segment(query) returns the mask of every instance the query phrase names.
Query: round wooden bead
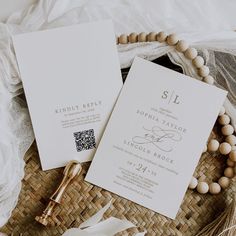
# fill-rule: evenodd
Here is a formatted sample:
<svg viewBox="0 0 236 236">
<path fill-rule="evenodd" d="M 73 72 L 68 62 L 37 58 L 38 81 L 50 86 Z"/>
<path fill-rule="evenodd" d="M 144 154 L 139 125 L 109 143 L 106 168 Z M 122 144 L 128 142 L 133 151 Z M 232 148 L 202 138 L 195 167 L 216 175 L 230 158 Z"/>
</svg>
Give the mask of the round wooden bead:
<svg viewBox="0 0 236 236">
<path fill-rule="evenodd" d="M 116 36 L 116 44 L 119 44 L 119 36 Z"/>
<path fill-rule="evenodd" d="M 167 43 L 171 46 L 173 46 L 177 44 L 178 42 L 178 36 L 175 34 L 172 34 L 168 35 L 167 39 Z"/>
<path fill-rule="evenodd" d="M 119 39 L 119 43 L 122 44 L 127 44 L 128 42 L 128 36 L 124 34 L 123 34 L 121 35 L 120 35 Z"/>
<path fill-rule="evenodd" d="M 224 106 L 222 106 L 219 112 L 219 116 L 223 116 L 221 115 L 225 114 L 226 111 L 225 110 Z"/>
<path fill-rule="evenodd" d="M 198 184 L 198 180 L 194 177 L 193 176 L 189 184 L 189 189 L 195 189 L 196 188 Z"/>
<path fill-rule="evenodd" d="M 208 67 L 204 65 L 198 69 L 198 73 L 201 77 L 205 77 L 208 76 L 210 71 L 209 72 L 209 67 Z"/>
<path fill-rule="evenodd" d="M 231 149 L 231 145 L 226 142 L 224 142 L 220 144 L 219 149 L 219 150 L 222 155 L 226 155 L 230 153 Z"/>
<path fill-rule="evenodd" d="M 167 39 L 167 34 L 164 32 L 162 31 L 158 33 L 156 39 L 157 37 L 158 42 L 162 43 L 163 42 Z"/>
<path fill-rule="evenodd" d="M 141 42 L 146 42 L 147 40 L 147 34 L 145 32 L 141 32 L 138 36 L 138 41 Z"/>
<path fill-rule="evenodd" d="M 234 169 L 231 167 L 227 167 L 224 171 L 224 173 L 225 177 L 232 178 L 234 177 Z"/>
<path fill-rule="evenodd" d="M 220 116 L 219 116 L 218 120 L 219 124 L 224 125 L 226 125 L 230 123 L 230 117 L 228 115 L 224 114 Z"/>
<path fill-rule="evenodd" d="M 135 33 L 131 33 L 128 37 L 130 43 L 134 43 L 138 42 L 138 35 Z"/>
<path fill-rule="evenodd" d="M 214 84 L 214 78 L 210 75 L 209 75 L 205 77 L 204 76 L 203 81 L 206 83 L 212 85 Z"/>
<path fill-rule="evenodd" d="M 208 149 L 207 145 L 205 145 L 203 151 L 203 153 L 207 152 L 207 147 Z"/>
<path fill-rule="evenodd" d="M 178 42 L 176 46 L 177 51 L 182 52 L 182 53 L 186 51 L 187 50 L 189 46 L 187 42 L 183 40 L 182 40 L 178 41 Z"/>
<path fill-rule="evenodd" d="M 222 177 L 218 180 L 218 182 L 223 189 L 226 189 L 230 184 L 230 179 L 224 176 Z"/>
<path fill-rule="evenodd" d="M 226 137 L 225 141 L 229 143 L 229 144 L 233 146 L 234 145 L 236 145 L 236 136 L 234 135 L 230 135 Z"/>
<path fill-rule="evenodd" d="M 156 32 L 150 32 L 147 37 L 148 41 L 151 42 L 156 41 L 156 34 L 157 36 Z"/>
<path fill-rule="evenodd" d="M 236 162 L 236 150 L 232 150 L 229 155 L 230 160 L 234 162 Z"/>
<path fill-rule="evenodd" d="M 192 64 L 197 68 L 199 68 L 203 66 L 204 64 L 204 59 L 200 56 L 195 57 L 192 61 Z"/>
<path fill-rule="evenodd" d="M 208 184 L 205 182 L 199 182 L 197 186 L 197 191 L 202 194 L 204 194 L 208 192 L 209 188 Z"/>
<path fill-rule="evenodd" d="M 219 194 L 221 190 L 221 186 L 217 183 L 214 183 L 214 182 L 210 184 L 209 187 L 209 192 L 212 194 Z"/>
<path fill-rule="evenodd" d="M 222 134 L 226 136 L 230 135 L 234 133 L 234 129 L 232 125 L 228 124 L 228 125 L 223 126 L 221 129 Z"/>
<path fill-rule="evenodd" d="M 228 157 L 226 164 L 227 162 L 227 166 L 232 167 L 236 166 L 235 165 L 235 162 L 233 161 L 229 158 Z"/>
<path fill-rule="evenodd" d="M 197 50 L 194 48 L 188 48 L 185 52 L 184 54 L 187 59 L 188 57 L 188 59 L 192 60 L 197 57 Z"/>
<path fill-rule="evenodd" d="M 208 151 L 213 152 L 217 151 L 220 145 L 218 141 L 215 139 L 211 139 L 209 142 L 207 147 Z"/>
</svg>

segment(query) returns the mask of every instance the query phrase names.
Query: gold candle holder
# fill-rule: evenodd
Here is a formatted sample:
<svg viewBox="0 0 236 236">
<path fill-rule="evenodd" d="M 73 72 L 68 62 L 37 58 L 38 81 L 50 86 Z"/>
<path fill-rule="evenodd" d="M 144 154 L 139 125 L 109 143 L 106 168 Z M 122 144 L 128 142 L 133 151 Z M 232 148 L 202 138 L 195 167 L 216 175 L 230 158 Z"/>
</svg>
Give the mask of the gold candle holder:
<svg viewBox="0 0 236 236">
<path fill-rule="evenodd" d="M 61 201 L 67 187 L 71 182 L 74 178 L 80 174 L 82 170 L 82 168 L 81 164 L 76 161 L 70 161 L 66 166 L 63 173 L 65 175 L 64 176 L 59 186 L 52 196 L 50 197 L 50 201 L 47 206 L 45 210 L 43 212 L 41 216 L 36 216 L 35 219 L 37 221 L 43 225 L 45 226 L 49 225 L 53 225 L 53 223 L 55 223 L 52 218 L 53 213 L 56 205 L 61 204 Z"/>
</svg>

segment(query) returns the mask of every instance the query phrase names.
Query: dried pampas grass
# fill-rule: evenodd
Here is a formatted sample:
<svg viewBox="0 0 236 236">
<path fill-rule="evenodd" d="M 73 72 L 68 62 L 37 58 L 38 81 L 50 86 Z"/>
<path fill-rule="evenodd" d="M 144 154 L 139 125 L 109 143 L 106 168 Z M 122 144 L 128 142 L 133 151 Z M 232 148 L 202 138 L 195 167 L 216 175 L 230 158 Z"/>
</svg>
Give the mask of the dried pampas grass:
<svg viewBox="0 0 236 236">
<path fill-rule="evenodd" d="M 236 197 L 235 195 L 234 199 L 226 210 L 217 218 L 211 223 L 204 228 L 202 228 L 204 229 L 195 236 L 236 236 Z"/>
</svg>

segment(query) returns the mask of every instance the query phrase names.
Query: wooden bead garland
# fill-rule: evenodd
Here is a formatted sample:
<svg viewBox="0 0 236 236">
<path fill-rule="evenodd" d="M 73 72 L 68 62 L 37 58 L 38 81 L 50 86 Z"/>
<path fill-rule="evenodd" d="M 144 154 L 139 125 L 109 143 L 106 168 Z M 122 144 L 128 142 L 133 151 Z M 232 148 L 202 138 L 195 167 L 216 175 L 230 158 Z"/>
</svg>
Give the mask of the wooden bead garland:
<svg viewBox="0 0 236 236">
<path fill-rule="evenodd" d="M 200 56 L 195 57 L 192 61 L 193 65 L 197 68 L 201 68 L 204 64 L 204 59 Z"/>
<path fill-rule="evenodd" d="M 147 37 L 149 37 L 146 39 L 150 42 L 156 41 L 156 35 L 158 35 L 154 32 L 150 32 L 152 33 L 149 33 Z"/>
<path fill-rule="evenodd" d="M 229 123 L 228 125 L 223 126 L 221 130 L 222 134 L 226 136 L 232 135 L 234 132 L 234 130 L 233 125 L 232 127 Z"/>
<path fill-rule="evenodd" d="M 225 140 L 227 141 L 225 142 L 227 142 L 232 146 L 236 145 L 236 136 L 232 135 L 228 135 L 230 136 L 227 136 Z"/>
<path fill-rule="evenodd" d="M 224 172 L 224 175 L 229 178 L 233 178 L 234 176 L 234 169 L 231 167 L 227 167 Z"/>
<path fill-rule="evenodd" d="M 128 39 L 127 35 L 123 34 L 121 36 L 120 34 L 119 41 L 118 39 L 119 44 L 127 44 L 128 43 Z"/>
<path fill-rule="evenodd" d="M 229 158 L 232 160 L 230 161 L 236 162 L 236 151 L 234 150 L 232 150 L 229 155 Z"/>
<path fill-rule="evenodd" d="M 223 155 L 228 155 L 231 151 L 231 145 L 226 142 L 224 142 L 220 144 L 219 149 L 220 153 Z"/>
<path fill-rule="evenodd" d="M 224 172 L 224 176 L 219 178 L 218 182 L 213 182 L 209 184 L 201 180 L 201 176 L 199 179 L 192 177 L 189 185 L 189 189 L 197 189 L 198 192 L 202 194 L 210 193 L 213 194 L 219 194 L 221 191 L 221 189 L 226 189 L 230 184 L 230 179 L 235 176 L 236 168 L 236 137 L 234 134 L 234 129 L 232 125 L 230 125 L 230 117 L 227 115 L 224 106 L 219 110 L 218 123 L 222 125 L 221 132 L 225 137 L 225 141 L 221 143 L 215 139 L 211 139 L 208 143 L 204 148 L 203 152 L 209 151 L 210 152 L 218 152 L 223 155 L 228 155 L 227 162 L 227 166 Z M 158 33 L 154 32 L 150 32 L 149 34 L 142 32 L 140 34 L 132 33 L 129 35 L 121 34 L 117 39 L 117 44 L 122 44 L 142 42 L 152 42 L 157 41 L 160 43 L 166 42 L 170 46 L 174 46 L 178 52 L 183 53 L 186 58 L 192 61 L 193 66 L 195 67 L 199 76 L 202 77 L 202 81 L 213 86 L 214 82 L 214 78 L 209 74 L 210 72 L 209 68 L 205 64 L 204 59 L 200 56 L 195 48 L 191 48 L 185 40 L 179 40 L 177 34 L 172 34 L 168 35 L 163 31 Z"/>
<path fill-rule="evenodd" d="M 232 134 L 234 133 L 233 125 L 232 127 L 230 124 L 230 120 L 229 116 L 225 114 L 225 109 L 226 108 L 222 107 L 219 113 L 218 119 L 218 123 L 222 126 L 221 130 L 222 134 L 226 137 L 224 142 L 220 144 L 218 140 L 214 139 L 209 140 L 208 144 L 207 145 L 207 151 L 211 152 L 215 152 L 219 151 L 221 155 L 228 155 L 227 162 L 226 161 L 227 166 L 224 171 L 224 176 L 220 177 L 218 181 L 218 183 L 214 182 L 209 184 L 209 190 L 207 191 L 206 182 L 201 182 L 200 179 L 197 185 L 196 184 L 196 180 L 198 181 L 197 179 L 193 177 L 195 179 L 194 186 L 191 179 L 189 186 L 190 189 L 194 189 L 196 188 L 199 193 L 204 194 L 208 192 L 214 195 L 215 194 L 219 194 L 221 191 L 221 189 L 226 189 L 230 184 L 230 179 L 234 177 L 235 176 L 236 168 L 236 136 Z"/>
<path fill-rule="evenodd" d="M 166 41 L 167 37 L 167 34 L 164 32 L 159 32 L 157 35 L 157 41 L 161 43 Z"/>
<path fill-rule="evenodd" d="M 207 148 L 208 151 L 212 152 L 216 152 L 218 149 L 220 145 L 218 141 L 215 139 L 213 139 L 209 141 Z"/>
<path fill-rule="evenodd" d="M 210 184 L 209 187 L 209 192 L 212 194 L 217 194 L 221 192 L 221 188 L 220 184 L 216 183 L 214 183 L 214 182 Z"/>
<path fill-rule="evenodd" d="M 147 34 L 144 32 L 143 32 L 139 34 L 138 37 L 138 41 L 141 42 L 146 42 L 147 40 Z"/>
<path fill-rule="evenodd" d="M 212 85 L 214 84 L 214 78 L 210 75 L 209 75 L 205 77 L 204 76 L 203 81 L 206 83 Z"/>
<path fill-rule="evenodd" d="M 218 122 L 222 125 L 226 125 L 230 123 L 230 119 L 228 115 L 224 114 L 222 115 L 220 115 L 219 119 L 218 117 Z"/>
<path fill-rule="evenodd" d="M 183 53 L 184 52 L 188 49 L 189 46 L 187 42 L 183 40 L 182 40 L 178 41 L 178 42 L 176 46 L 176 48 L 178 51 Z"/>
<path fill-rule="evenodd" d="M 209 185 L 205 182 L 198 182 L 197 189 L 198 192 L 202 194 L 204 194 L 208 192 L 209 190 Z"/>
<path fill-rule="evenodd" d="M 170 34 L 167 38 L 167 43 L 171 46 L 173 46 L 177 44 L 179 40 L 178 39 L 177 35 L 175 34 Z"/>
<path fill-rule="evenodd" d="M 230 185 L 230 181 L 229 178 L 228 178 L 224 176 L 222 177 L 218 180 L 219 185 L 220 183 L 221 188 L 225 189 Z"/>
<path fill-rule="evenodd" d="M 197 50 L 194 48 L 188 48 L 185 52 L 184 54 L 187 59 L 192 60 L 197 57 Z"/>
<path fill-rule="evenodd" d="M 209 68 L 206 66 L 204 65 L 200 67 L 198 71 L 199 76 L 203 77 L 203 78 L 209 75 Z"/>
<path fill-rule="evenodd" d="M 138 42 L 138 34 L 134 33 L 131 33 L 128 37 L 128 39 L 130 43 L 134 43 Z"/>
<path fill-rule="evenodd" d="M 198 180 L 194 177 L 193 176 L 189 185 L 190 190 L 191 189 L 195 189 L 196 188 L 198 184 Z"/>
</svg>

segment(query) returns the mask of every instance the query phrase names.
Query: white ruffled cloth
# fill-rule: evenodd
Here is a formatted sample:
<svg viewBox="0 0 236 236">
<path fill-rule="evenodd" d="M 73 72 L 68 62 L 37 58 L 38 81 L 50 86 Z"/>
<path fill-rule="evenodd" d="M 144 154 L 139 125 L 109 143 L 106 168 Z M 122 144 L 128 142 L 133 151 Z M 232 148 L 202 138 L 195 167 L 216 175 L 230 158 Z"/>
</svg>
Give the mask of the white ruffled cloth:
<svg viewBox="0 0 236 236">
<path fill-rule="evenodd" d="M 136 227 L 134 224 L 126 220 L 122 220 L 114 217 L 110 217 L 107 219 L 102 221 L 103 215 L 108 209 L 111 205 L 110 201 L 108 204 L 101 209 L 94 215 L 80 225 L 79 228 L 72 228 L 66 231 L 62 236 L 112 236 L 127 229 L 131 228 Z M 147 233 L 145 232 L 142 232 L 135 234 L 135 236 L 143 236 Z"/>
<path fill-rule="evenodd" d="M 5 23 L 0 23 L 0 164 L 2 168 L 0 174 L 0 227 L 6 223 L 17 201 L 24 172 L 24 165 L 23 156 L 34 140 L 32 128 L 26 104 L 21 97 L 23 90 L 11 41 L 11 36 L 19 33 L 40 30 L 108 18 L 113 18 L 116 34 L 146 31 L 159 31 L 164 29 L 168 32 L 178 32 L 181 39 L 186 39 L 193 46 L 197 47 L 210 67 L 212 73 L 216 78 L 216 85 L 225 88 L 229 91 L 228 99 L 225 104 L 227 112 L 231 115 L 233 124 L 235 125 L 236 111 L 235 107 L 236 103 L 236 33 L 232 31 L 232 24 L 236 2 L 230 0 L 226 2 L 205 0 L 203 7 L 201 1 L 191 0 L 191 7 L 189 1 L 150 0 L 147 5 L 145 0 L 95 0 L 91 1 L 77 0 L 39 0 L 38 3 L 23 11 L 12 14 Z M 121 68 L 128 67 L 131 63 L 135 55 L 151 60 L 167 53 L 173 63 L 181 65 L 185 74 L 198 78 L 189 61 L 169 47 L 158 43 L 141 43 L 132 45 L 122 45 L 118 47 L 120 56 Z"/>
</svg>

